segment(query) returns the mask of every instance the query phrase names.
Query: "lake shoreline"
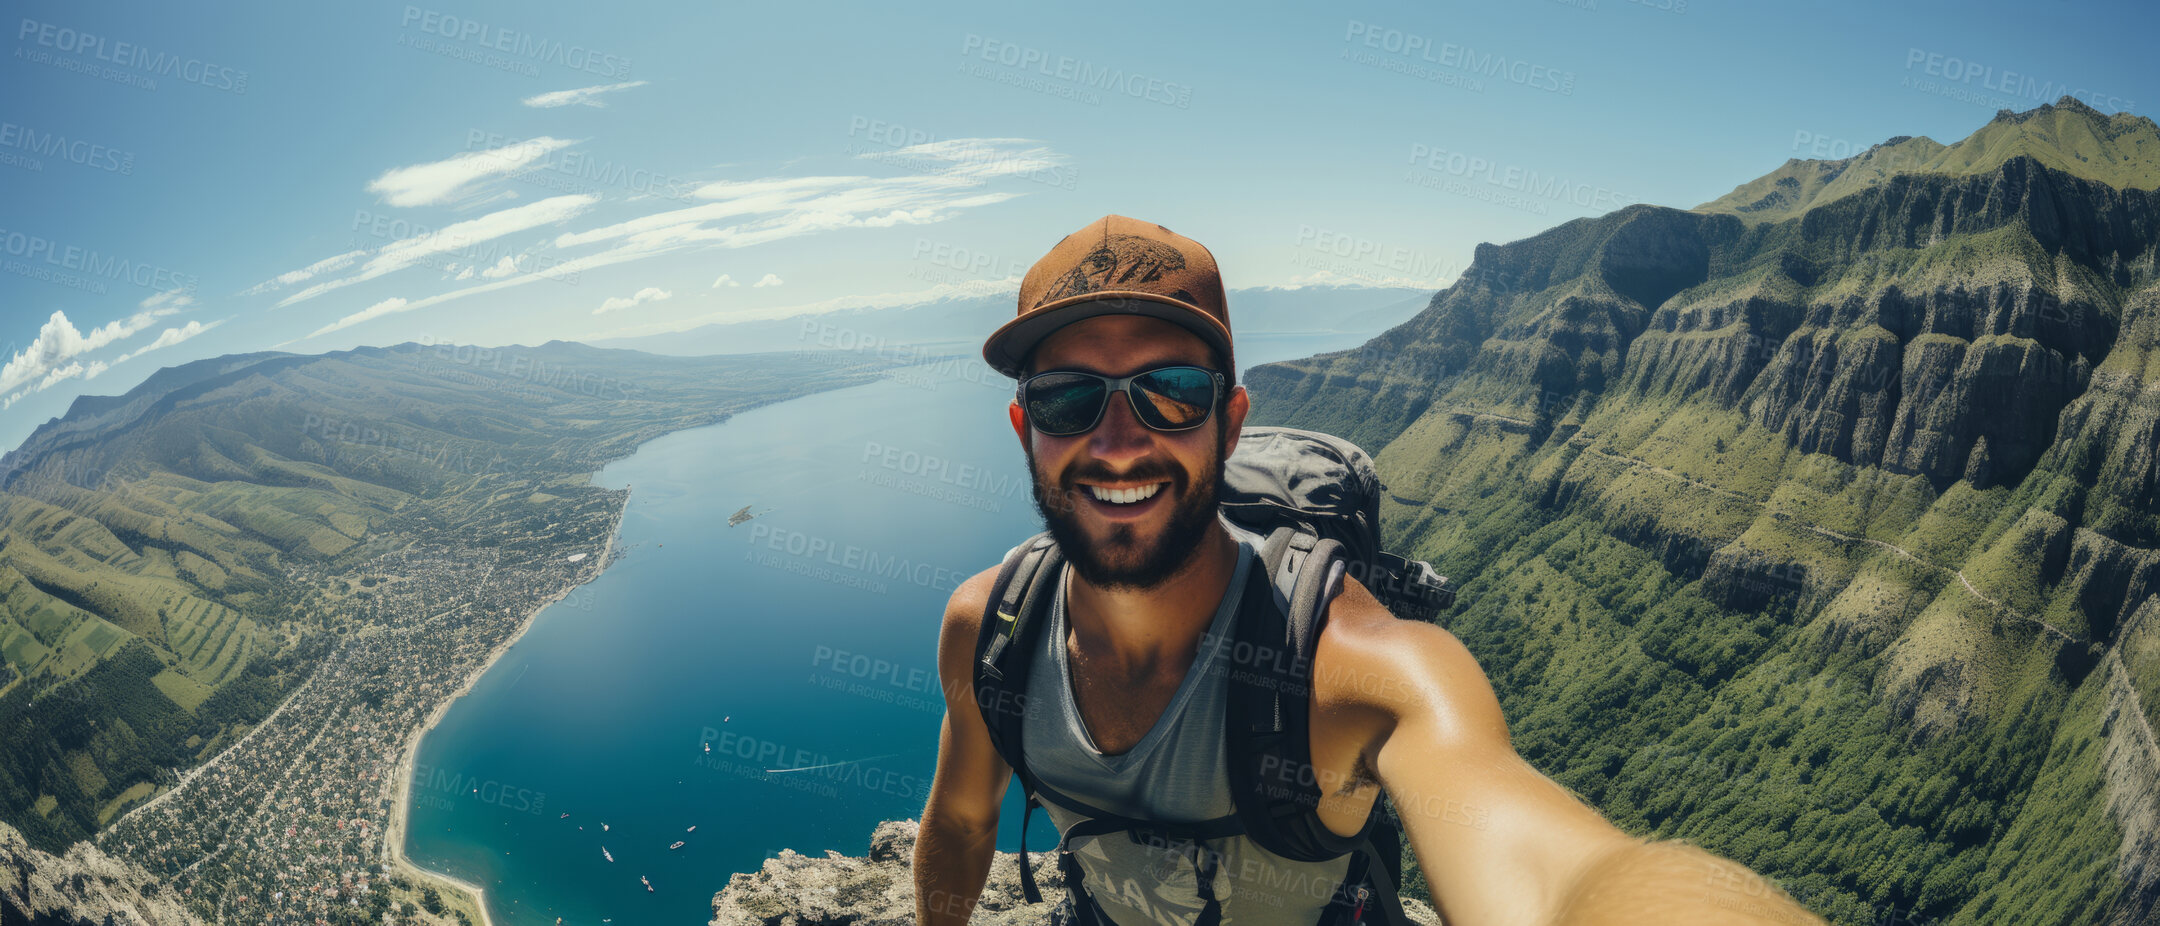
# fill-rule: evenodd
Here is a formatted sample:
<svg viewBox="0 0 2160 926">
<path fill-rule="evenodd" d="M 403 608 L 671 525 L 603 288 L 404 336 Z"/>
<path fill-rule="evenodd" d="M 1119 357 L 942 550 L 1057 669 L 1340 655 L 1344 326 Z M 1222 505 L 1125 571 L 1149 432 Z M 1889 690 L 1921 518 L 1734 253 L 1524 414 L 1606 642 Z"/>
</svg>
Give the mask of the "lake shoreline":
<svg viewBox="0 0 2160 926">
<path fill-rule="evenodd" d="M 494 926 L 482 886 L 448 874 L 429 870 L 412 861 L 404 850 L 409 826 L 411 780 L 415 758 L 423 738 L 437 726 L 450 707 L 465 695 L 533 625 L 540 613 L 582 586 L 600 577 L 609 565 L 630 500 L 630 490 L 627 486 L 614 523 L 598 559 L 599 568 L 582 581 L 571 583 L 535 606 L 513 634 L 499 644 L 456 690 L 442 700 L 409 737 L 398 757 L 389 785 L 393 792 L 393 805 L 383 843 L 383 859 L 391 871 L 423 882 L 433 880 L 469 896 L 481 916 L 476 926 Z"/>
</svg>

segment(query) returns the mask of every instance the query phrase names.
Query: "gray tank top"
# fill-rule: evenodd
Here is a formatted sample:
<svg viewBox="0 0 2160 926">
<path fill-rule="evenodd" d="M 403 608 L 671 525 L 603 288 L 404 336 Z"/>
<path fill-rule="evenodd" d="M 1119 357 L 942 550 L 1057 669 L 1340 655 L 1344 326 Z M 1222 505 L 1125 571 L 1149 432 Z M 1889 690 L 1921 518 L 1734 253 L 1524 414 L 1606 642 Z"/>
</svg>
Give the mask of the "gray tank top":
<svg viewBox="0 0 2160 926">
<path fill-rule="evenodd" d="M 1240 546 L 1235 572 L 1184 680 L 1157 722 L 1130 751 L 1107 756 L 1094 747 L 1074 700 L 1067 652 L 1066 573 L 1060 571 L 1049 620 L 1032 652 L 1022 736 L 1029 768 L 1046 786 L 1089 806 L 1120 815 L 1159 822 L 1194 823 L 1228 816 L 1236 812 L 1229 790 L 1225 726 L 1227 650 L 1238 606 L 1263 539 L 1221 518 Z M 1119 926 L 1188 926 L 1202 910 L 1196 866 L 1188 855 L 1137 841 L 1122 832 L 1075 839 L 1070 847 L 1083 872 L 1086 891 Z M 1218 860 L 1213 892 L 1221 905 L 1224 926 L 1308 926 L 1315 923 L 1348 870 L 1349 855 L 1322 862 L 1297 862 L 1282 858 L 1241 835 L 1208 841 Z M 1042 803 L 1061 834 L 1087 817 L 1046 798 Z"/>
</svg>

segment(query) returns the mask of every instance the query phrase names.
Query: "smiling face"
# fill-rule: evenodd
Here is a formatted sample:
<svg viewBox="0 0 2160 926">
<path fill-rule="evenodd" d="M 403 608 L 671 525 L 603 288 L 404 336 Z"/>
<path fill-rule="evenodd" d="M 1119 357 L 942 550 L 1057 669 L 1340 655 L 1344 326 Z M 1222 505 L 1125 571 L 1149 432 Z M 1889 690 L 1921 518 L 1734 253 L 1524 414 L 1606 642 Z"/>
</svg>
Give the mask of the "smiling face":
<svg viewBox="0 0 2160 926">
<path fill-rule="evenodd" d="M 1036 504 L 1055 540 L 1083 579 L 1102 588 L 1144 590 L 1158 587 L 1185 567 L 1216 520 L 1222 465 L 1236 443 L 1228 437 L 1241 426 L 1248 405 L 1243 387 L 1235 387 L 1203 426 L 1182 432 L 1158 432 L 1139 422 L 1123 393 L 1112 394 L 1094 430 L 1067 437 L 1046 436 L 1032 429 L 1017 401 L 1008 413 L 1029 459 Z M 1179 363 L 1214 368 L 1207 345 L 1182 327 L 1150 316 L 1106 315 L 1081 320 L 1057 330 L 1037 346 L 1027 373 L 1073 369 L 1116 377 Z"/>
</svg>

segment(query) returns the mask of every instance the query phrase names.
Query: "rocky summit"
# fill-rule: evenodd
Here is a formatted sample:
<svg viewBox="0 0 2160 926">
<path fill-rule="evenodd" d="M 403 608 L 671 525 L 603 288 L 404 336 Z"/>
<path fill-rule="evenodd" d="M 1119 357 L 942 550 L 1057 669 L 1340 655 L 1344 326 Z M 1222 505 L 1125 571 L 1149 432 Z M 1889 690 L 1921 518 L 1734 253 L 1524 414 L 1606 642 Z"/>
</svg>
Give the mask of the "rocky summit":
<svg viewBox="0 0 2160 926">
<path fill-rule="evenodd" d="M 112 858 L 88 842 L 76 843 L 63 855 L 53 855 L 30 847 L 18 831 L 0 822 L 0 922 L 13 926 L 201 926 L 172 890 L 154 881 L 141 867 Z"/>
<path fill-rule="evenodd" d="M 712 926 L 914 926 L 915 898 L 912 860 L 919 823 L 913 820 L 884 821 L 874 829 L 867 857 L 850 857 L 828 850 L 826 858 L 811 858 L 786 849 L 766 862 L 758 872 L 734 874 L 726 888 L 714 896 Z M 1052 851 L 1030 853 L 1043 902 L 1031 906 L 1023 901 L 1017 865 L 1018 853 L 996 852 L 981 898 L 970 922 L 979 926 L 1029 926 L 1051 922 L 1051 914 L 1064 898 L 1064 884 Z M 1406 911 L 1423 926 L 1439 926 L 1440 920 L 1426 904 L 1406 898 Z"/>
</svg>

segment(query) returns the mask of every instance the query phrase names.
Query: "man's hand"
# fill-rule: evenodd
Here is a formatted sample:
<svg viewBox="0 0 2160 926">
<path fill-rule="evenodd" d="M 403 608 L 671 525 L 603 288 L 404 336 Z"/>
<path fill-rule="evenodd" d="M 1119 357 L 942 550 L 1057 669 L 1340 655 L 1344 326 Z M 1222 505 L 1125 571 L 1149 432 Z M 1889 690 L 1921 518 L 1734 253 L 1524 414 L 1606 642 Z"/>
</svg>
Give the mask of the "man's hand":
<svg viewBox="0 0 2160 926">
<path fill-rule="evenodd" d="M 939 670 L 947 707 L 941 734 L 935 774 L 917 840 L 913 866 L 917 892 L 917 924 L 967 924 L 985 882 L 994 852 L 1001 805 L 1012 771 L 993 746 L 973 690 L 973 660 L 977 631 L 998 571 L 995 566 L 960 584 L 948 601 L 939 640 Z"/>
<path fill-rule="evenodd" d="M 1361 585 L 1351 579 L 1332 605 L 1315 660 L 1316 709 L 1378 731 L 1366 760 L 1400 815 L 1438 909 L 1450 924 L 1557 924 L 1822 923 L 1747 868 L 1681 843 L 1646 843 L 1628 836 L 1521 758 L 1511 744 L 1504 716 L 1483 671 L 1460 641 L 1437 625 L 1396 619 Z"/>
</svg>

